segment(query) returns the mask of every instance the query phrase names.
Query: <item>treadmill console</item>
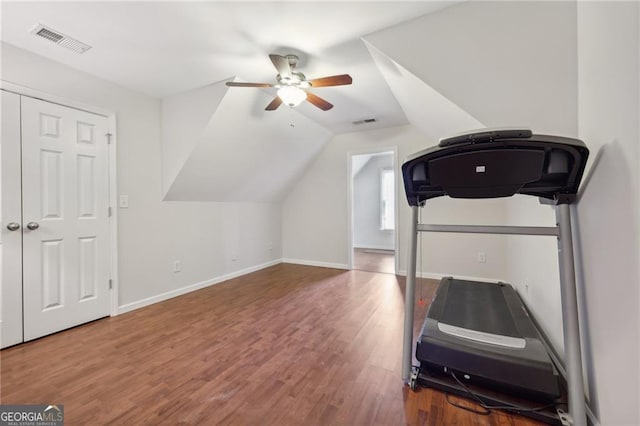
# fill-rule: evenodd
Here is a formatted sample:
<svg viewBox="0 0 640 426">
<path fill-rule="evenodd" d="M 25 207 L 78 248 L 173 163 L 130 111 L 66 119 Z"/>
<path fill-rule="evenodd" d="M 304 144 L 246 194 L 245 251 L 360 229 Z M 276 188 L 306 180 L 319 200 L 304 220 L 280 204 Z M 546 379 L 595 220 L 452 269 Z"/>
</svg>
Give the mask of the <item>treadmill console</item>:
<svg viewBox="0 0 640 426">
<path fill-rule="evenodd" d="M 584 170 L 589 152 L 584 143 L 577 139 L 533 134 L 529 131 L 516 129 L 479 131 L 442 140 L 439 145 L 413 155 L 402 166 L 405 189 L 409 205 L 418 206 L 428 199 L 446 195 L 455 198 L 486 198 L 507 197 L 518 193 L 547 199 L 556 204 L 571 204 L 575 199 Z"/>
<path fill-rule="evenodd" d="M 494 141 L 498 139 L 513 138 L 528 138 L 532 136 L 532 131 L 528 129 L 500 128 L 494 129 L 484 129 L 453 136 L 448 138 L 440 139 L 439 144 L 440 147 L 469 143 L 478 143 Z"/>
</svg>

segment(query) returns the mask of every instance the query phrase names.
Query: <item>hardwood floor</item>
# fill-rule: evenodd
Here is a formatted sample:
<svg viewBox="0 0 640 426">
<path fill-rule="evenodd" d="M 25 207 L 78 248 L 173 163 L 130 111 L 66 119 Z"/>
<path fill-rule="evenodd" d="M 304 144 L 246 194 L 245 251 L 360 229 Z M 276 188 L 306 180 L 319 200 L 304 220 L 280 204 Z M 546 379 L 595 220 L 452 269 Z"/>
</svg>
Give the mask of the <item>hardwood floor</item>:
<svg viewBox="0 0 640 426">
<path fill-rule="evenodd" d="M 478 416 L 447 404 L 444 394 L 426 389 L 413 392 L 403 385 L 400 375 L 403 310 L 403 281 L 395 275 L 281 264 L 252 274 L 116 317 L 97 321 L 0 352 L 1 384 L 0 400 L 4 404 L 63 403 L 67 425 L 110 424 L 137 424 L 384 425 L 461 424 L 478 425 L 537 424 L 527 419 L 498 412 L 485 416 Z M 422 291 L 426 301 L 431 299 L 437 283 L 424 279 Z M 418 305 L 416 323 L 421 324 L 426 308 Z"/>
<path fill-rule="evenodd" d="M 377 272 L 395 274 L 395 257 L 393 251 L 381 250 L 370 250 L 357 248 L 353 248 L 353 269 L 362 271 Z"/>
</svg>

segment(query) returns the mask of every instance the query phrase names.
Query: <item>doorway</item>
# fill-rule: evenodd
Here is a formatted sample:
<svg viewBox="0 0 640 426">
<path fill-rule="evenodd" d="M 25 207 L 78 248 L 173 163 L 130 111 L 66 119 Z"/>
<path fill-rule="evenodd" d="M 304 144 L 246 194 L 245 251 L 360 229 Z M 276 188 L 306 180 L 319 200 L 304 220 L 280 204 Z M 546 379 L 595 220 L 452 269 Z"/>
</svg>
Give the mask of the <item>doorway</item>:
<svg viewBox="0 0 640 426">
<path fill-rule="evenodd" d="M 395 149 L 371 152 L 350 155 L 350 183 L 351 229 L 350 242 L 351 268 L 364 271 L 396 274 L 396 205 L 397 173 Z"/>
</svg>

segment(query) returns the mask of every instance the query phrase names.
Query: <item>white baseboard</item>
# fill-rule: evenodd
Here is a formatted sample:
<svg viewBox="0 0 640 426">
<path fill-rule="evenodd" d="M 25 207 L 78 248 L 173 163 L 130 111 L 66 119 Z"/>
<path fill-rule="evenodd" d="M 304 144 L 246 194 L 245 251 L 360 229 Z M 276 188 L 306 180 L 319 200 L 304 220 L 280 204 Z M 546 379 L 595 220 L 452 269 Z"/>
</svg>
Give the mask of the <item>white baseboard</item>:
<svg viewBox="0 0 640 426">
<path fill-rule="evenodd" d="M 238 277 L 254 272 L 282 263 L 282 259 L 277 259 L 261 264 L 257 265 L 227 274 L 222 277 L 222 281 L 226 281 Z"/>
<path fill-rule="evenodd" d="M 417 272 L 415 276 L 419 278 L 434 279 L 439 280 L 445 277 L 453 276 L 454 278 L 464 280 L 474 281 L 495 282 L 493 283 L 502 282 L 507 282 L 506 280 L 494 278 L 481 277 L 467 276 L 455 274 L 444 274 L 425 272 Z M 406 276 L 406 270 L 398 270 L 395 275 Z"/>
<path fill-rule="evenodd" d="M 147 298 L 134 302 L 119 306 L 118 310 L 118 314 L 122 314 L 128 312 L 157 303 L 182 295 L 214 285 L 234 278 L 254 272 L 283 262 L 281 258 L 275 260 L 247 268 L 194 284 Z"/>
<path fill-rule="evenodd" d="M 297 259 L 283 258 L 281 263 L 286 263 L 302 265 L 311 266 L 339 269 L 350 270 L 349 266 L 346 264 L 342 264 L 325 262 Z"/>
<path fill-rule="evenodd" d="M 364 244 L 355 244 L 354 243 L 353 248 L 362 249 L 384 250 L 391 251 L 395 251 L 394 247 L 374 245 Z"/>
</svg>

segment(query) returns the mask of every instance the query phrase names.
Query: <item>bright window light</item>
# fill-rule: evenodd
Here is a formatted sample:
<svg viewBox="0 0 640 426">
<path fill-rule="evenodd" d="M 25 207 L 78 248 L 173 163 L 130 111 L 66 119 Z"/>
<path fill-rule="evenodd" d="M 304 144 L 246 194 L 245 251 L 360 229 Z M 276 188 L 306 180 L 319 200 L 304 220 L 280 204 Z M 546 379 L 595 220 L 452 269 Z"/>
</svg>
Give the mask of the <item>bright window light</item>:
<svg viewBox="0 0 640 426">
<path fill-rule="evenodd" d="M 395 197 L 394 174 L 393 169 L 383 169 L 381 173 L 381 230 L 394 230 L 395 226 Z"/>
</svg>

